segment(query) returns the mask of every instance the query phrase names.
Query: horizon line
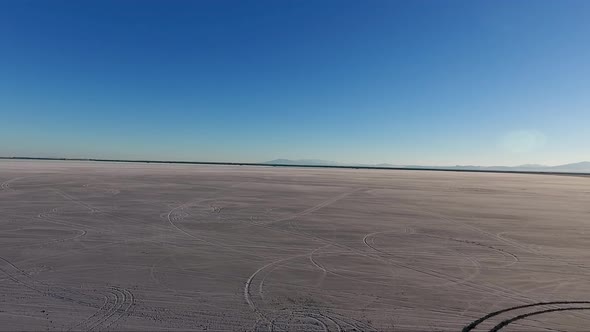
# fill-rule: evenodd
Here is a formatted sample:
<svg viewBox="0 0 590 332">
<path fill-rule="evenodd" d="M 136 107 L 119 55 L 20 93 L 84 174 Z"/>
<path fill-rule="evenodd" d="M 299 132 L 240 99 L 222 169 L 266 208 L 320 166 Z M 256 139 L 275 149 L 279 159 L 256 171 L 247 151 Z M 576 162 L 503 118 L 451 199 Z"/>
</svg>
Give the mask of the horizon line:
<svg viewBox="0 0 590 332">
<path fill-rule="evenodd" d="M 491 173 L 497 173 L 545 175 L 590 176 L 590 172 L 529 171 L 517 170 L 470 169 L 453 168 L 446 168 L 454 166 L 442 166 L 438 167 L 432 166 L 398 167 L 394 166 L 390 167 L 384 166 L 324 165 L 267 163 L 231 162 L 199 161 L 159 160 L 142 160 L 120 159 L 82 158 L 48 157 L 19 157 L 15 156 L 11 157 L 0 156 L 0 160 L 23 160 L 68 161 L 103 162 L 128 163 L 145 163 L 168 164 L 200 165 L 253 166 L 276 167 L 292 167 L 315 168 L 357 169 L 378 170 L 438 171 L 445 172 Z M 470 166 L 473 167 L 495 167 L 493 166 Z M 511 167 L 509 166 L 494 166 L 497 167 Z M 456 167 L 462 167 L 458 164 Z"/>
</svg>

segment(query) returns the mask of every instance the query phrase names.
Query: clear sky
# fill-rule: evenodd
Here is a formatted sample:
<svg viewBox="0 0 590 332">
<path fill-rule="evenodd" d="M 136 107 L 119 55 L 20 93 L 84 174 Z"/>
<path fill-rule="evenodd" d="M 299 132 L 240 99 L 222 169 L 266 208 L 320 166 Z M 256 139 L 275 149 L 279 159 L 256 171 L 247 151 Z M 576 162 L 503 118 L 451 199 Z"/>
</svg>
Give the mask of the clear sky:
<svg viewBox="0 0 590 332">
<path fill-rule="evenodd" d="M 590 0 L 518 1 L 392 1 L 262 0 L 242 1 L 14 1 L 0 1 L 0 156 L 30 156 L 258 162 L 278 158 L 315 158 L 347 162 L 440 165 L 470 164 L 489 165 L 513 165 L 525 163 L 556 164 L 590 160 Z"/>
</svg>

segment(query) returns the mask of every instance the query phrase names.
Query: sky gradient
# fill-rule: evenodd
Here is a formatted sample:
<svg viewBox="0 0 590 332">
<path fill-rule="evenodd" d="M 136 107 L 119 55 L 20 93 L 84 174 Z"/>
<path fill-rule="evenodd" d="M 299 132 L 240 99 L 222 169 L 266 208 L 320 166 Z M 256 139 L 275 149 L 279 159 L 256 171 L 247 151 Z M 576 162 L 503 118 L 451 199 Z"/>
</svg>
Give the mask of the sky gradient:
<svg viewBox="0 0 590 332">
<path fill-rule="evenodd" d="M 439 165 L 474 164 L 480 165 L 557 164 L 590 160 L 590 1 L 281 1 L 18 1 L 0 1 L 0 156 L 16 156 L 260 162 L 277 158 L 334 160 L 340 162 Z"/>
</svg>

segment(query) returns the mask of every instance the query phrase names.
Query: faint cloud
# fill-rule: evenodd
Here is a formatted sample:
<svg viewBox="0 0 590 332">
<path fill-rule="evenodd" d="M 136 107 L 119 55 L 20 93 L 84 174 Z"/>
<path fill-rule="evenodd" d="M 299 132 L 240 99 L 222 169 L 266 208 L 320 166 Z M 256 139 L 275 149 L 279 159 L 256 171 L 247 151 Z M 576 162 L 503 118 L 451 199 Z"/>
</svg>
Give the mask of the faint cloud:
<svg viewBox="0 0 590 332">
<path fill-rule="evenodd" d="M 541 148 L 545 145 L 546 141 L 546 137 L 541 132 L 532 130 L 519 130 L 506 133 L 501 140 L 501 147 L 505 150 L 514 153 L 522 153 L 531 152 L 537 150 Z"/>
</svg>

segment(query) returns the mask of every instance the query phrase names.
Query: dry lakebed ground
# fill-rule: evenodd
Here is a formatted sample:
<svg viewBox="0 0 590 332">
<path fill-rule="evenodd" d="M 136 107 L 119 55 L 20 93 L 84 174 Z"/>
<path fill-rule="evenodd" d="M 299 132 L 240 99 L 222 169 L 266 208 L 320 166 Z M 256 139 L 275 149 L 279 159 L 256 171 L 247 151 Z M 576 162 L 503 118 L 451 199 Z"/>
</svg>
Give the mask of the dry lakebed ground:
<svg viewBox="0 0 590 332">
<path fill-rule="evenodd" d="M 590 328 L 590 178 L 582 176 L 313 168 L 3 160 L 0 165 L 0 330 L 169 331 L 203 330 L 214 331 L 582 331 Z"/>
</svg>

